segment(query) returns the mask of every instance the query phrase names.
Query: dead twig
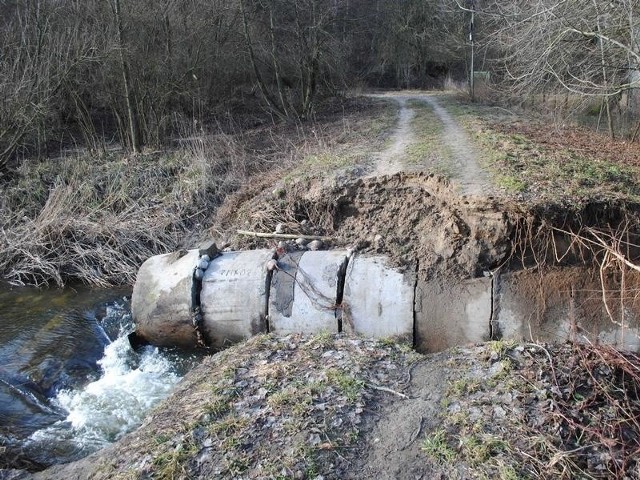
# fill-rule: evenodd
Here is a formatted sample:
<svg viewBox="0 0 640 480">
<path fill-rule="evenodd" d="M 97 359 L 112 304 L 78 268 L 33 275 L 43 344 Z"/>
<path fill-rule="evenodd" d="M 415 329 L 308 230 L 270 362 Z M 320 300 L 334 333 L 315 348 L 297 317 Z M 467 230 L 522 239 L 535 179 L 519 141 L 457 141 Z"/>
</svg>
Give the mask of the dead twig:
<svg viewBox="0 0 640 480">
<path fill-rule="evenodd" d="M 289 239 L 296 239 L 301 238 L 307 240 L 313 240 L 330 241 L 333 239 L 331 237 L 310 235 L 290 234 L 267 233 L 261 232 L 255 232 L 243 230 L 237 230 L 237 234 L 251 236 L 259 238 Z"/>
<path fill-rule="evenodd" d="M 410 398 L 406 395 L 386 387 L 376 385 L 368 383 L 364 385 L 368 388 L 393 394 L 400 397 L 404 399 L 408 399 Z"/>
</svg>

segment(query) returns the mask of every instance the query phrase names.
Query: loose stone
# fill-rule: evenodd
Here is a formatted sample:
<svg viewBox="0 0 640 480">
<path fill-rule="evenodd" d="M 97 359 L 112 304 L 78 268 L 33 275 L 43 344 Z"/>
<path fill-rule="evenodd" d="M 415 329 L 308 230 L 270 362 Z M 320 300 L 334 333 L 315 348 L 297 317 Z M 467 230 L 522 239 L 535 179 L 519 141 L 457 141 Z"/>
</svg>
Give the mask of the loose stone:
<svg viewBox="0 0 640 480">
<path fill-rule="evenodd" d="M 308 248 L 313 251 L 315 251 L 320 250 L 323 246 L 323 242 L 320 240 L 313 240 L 308 244 Z"/>
</svg>

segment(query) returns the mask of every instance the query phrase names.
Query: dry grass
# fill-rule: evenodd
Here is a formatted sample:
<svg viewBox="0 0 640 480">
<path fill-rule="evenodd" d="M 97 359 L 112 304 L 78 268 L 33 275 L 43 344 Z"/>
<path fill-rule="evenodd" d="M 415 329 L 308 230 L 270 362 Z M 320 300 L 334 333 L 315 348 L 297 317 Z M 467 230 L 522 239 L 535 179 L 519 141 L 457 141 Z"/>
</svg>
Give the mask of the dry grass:
<svg viewBox="0 0 640 480">
<path fill-rule="evenodd" d="M 0 185 L 0 275 L 15 285 L 63 285 L 69 282 L 78 282 L 98 286 L 133 283 L 137 269 L 147 257 L 185 247 L 192 248 L 198 238 L 204 235 L 217 209 L 229 195 L 240 190 L 254 192 L 268 187 L 301 164 L 310 156 L 323 152 L 346 152 L 370 141 L 379 133 L 367 123 L 367 117 L 384 114 L 385 108 L 367 101 L 359 101 L 332 112 L 310 124 L 260 126 L 252 129 L 228 128 L 229 133 L 199 133 L 181 142 L 181 146 L 175 151 L 150 153 L 133 157 L 117 153 L 109 153 L 99 156 L 87 154 L 39 162 L 26 160 L 11 178 Z M 234 201 L 226 212 L 232 217 Z"/>
<path fill-rule="evenodd" d="M 0 268 L 11 283 L 43 285 L 52 281 L 61 286 L 68 279 L 76 279 L 88 284 L 99 285 L 130 283 L 139 264 L 149 256 L 177 248 L 188 230 L 202 220 L 210 208 L 214 208 L 224 194 L 235 187 L 229 175 L 216 176 L 216 170 L 229 171 L 238 167 L 218 163 L 207 163 L 203 151 L 191 151 L 168 156 L 152 155 L 133 159 L 123 158 L 100 158 L 93 165 L 88 158 L 64 159 L 57 165 L 37 165 L 25 168 L 24 176 L 28 178 L 38 173 L 54 177 L 47 187 L 46 199 L 40 208 L 22 197 L 33 187 L 46 188 L 27 181 L 24 189 L 11 187 L 3 197 L 3 232 Z"/>
<path fill-rule="evenodd" d="M 60 286 L 70 280 L 98 286 L 132 283 L 138 266 L 149 256 L 173 250 L 183 245 L 191 230 L 199 227 L 211 210 L 216 208 L 226 195 L 238 188 L 250 173 L 260 168 L 242 150 L 235 139 L 226 135 L 215 135 L 191 143 L 179 151 L 165 154 L 154 153 L 135 157 L 128 157 L 116 154 L 94 157 L 88 155 L 52 160 L 44 163 L 24 162 L 12 183 L 3 185 L 0 198 L 1 227 L 0 234 L 0 270 L 5 278 L 14 284 L 44 285 L 54 283 Z"/>
<path fill-rule="evenodd" d="M 640 359 L 637 354 L 624 353 L 607 346 L 570 344 L 554 346 L 493 342 L 481 347 L 485 352 L 485 362 L 469 362 L 467 371 L 449 388 L 443 404 L 443 424 L 439 429 L 426 435 L 423 445 L 425 456 L 432 462 L 439 463 L 446 457 L 445 469 L 452 473 L 464 466 L 464 478 L 539 479 L 609 478 L 613 479 L 638 478 L 640 445 Z"/>
</svg>

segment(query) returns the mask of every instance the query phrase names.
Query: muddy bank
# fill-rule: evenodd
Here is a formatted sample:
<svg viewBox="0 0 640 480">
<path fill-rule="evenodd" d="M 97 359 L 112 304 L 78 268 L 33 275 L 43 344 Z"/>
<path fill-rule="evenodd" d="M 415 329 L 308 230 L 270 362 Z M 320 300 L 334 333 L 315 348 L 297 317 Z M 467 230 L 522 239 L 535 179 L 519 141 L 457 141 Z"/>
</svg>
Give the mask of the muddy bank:
<svg viewBox="0 0 640 480">
<path fill-rule="evenodd" d="M 136 432 L 130 434 L 117 444 L 74 464 L 56 467 L 31 477 L 39 479 L 184 478 L 406 479 L 431 478 L 638 478 L 638 462 L 634 453 L 640 448 L 637 398 L 639 358 L 604 348 L 569 346 L 549 346 L 496 342 L 424 356 L 398 345 L 330 335 L 307 337 L 293 335 L 281 338 L 260 336 L 208 358 L 185 378 L 173 393 Z"/>
<path fill-rule="evenodd" d="M 275 247 L 278 242 L 270 239 L 257 239 L 234 235 L 237 228 L 259 232 L 275 232 L 277 227 L 288 233 L 324 235 L 332 238 L 327 247 L 354 247 L 361 252 L 385 254 L 392 258 L 396 265 L 414 268 L 430 277 L 444 275 L 461 279 L 477 277 L 500 268 L 515 270 L 537 267 L 576 265 L 589 265 L 602 256 L 605 247 L 600 240 L 615 248 L 618 239 L 621 252 L 631 263 L 640 258 L 640 250 L 634 246 L 640 235 L 640 206 L 622 201 L 577 201 L 571 204 L 517 202 L 511 197 L 462 196 L 457 193 L 449 181 L 437 175 L 422 173 L 398 174 L 370 178 L 297 181 L 291 183 L 281 182 L 272 189 L 259 193 L 239 203 L 229 202 L 234 208 L 223 208 L 214 220 L 211 233 L 235 249 Z"/>
<path fill-rule="evenodd" d="M 361 252 L 385 254 L 392 258 L 396 265 L 418 270 L 429 275 L 446 273 L 463 278 L 472 278 L 500 265 L 510 253 L 515 214 L 493 198 L 462 197 L 456 194 L 449 182 L 443 178 L 432 174 L 399 174 L 350 180 L 296 182 L 289 185 L 281 184 L 241 205 L 233 213 L 223 210 L 216 221 L 230 235 L 226 239 L 234 249 L 276 246 L 277 242 L 243 237 L 233 235 L 235 226 L 259 232 L 274 232 L 279 223 L 287 232 L 304 234 L 310 232 L 333 238 L 328 246 L 354 247 Z"/>
</svg>

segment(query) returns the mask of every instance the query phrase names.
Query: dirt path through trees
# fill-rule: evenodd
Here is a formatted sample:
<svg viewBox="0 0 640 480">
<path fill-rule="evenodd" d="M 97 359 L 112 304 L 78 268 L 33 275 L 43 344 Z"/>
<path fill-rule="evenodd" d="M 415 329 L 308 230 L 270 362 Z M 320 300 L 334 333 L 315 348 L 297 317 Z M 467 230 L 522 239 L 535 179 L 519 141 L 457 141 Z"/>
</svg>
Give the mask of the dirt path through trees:
<svg viewBox="0 0 640 480">
<path fill-rule="evenodd" d="M 411 170 L 428 171 L 432 169 L 441 170 L 444 165 L 453 182 L 459 184 L 462 193 L 469 195 L 478 195 L 490 193 L 492 189 L 488 175 L 479 165 L 477 161 L 478 154 L 475 150 L 469 137 L 448 112 L 440 104 L 435 96 L 424 93 L 399 94 L 393 93 L 385 93 L 371 96 L 395 100 L 399 106 L 399 114 L 397 127 L 393 134 L 390 146 L 378 155 L 372 176 L 389 175 L 402 171 Z M 406 162 L 407 151 L 408 147 L 415 143 L 418 135 L 412 122 L 416 115 L 416 111 L 408 102 L 415 101 L 421 102 L 429 106 L 442 124 L 443 128 L 441 142 L 449 154 L 446 158 L 440 158 L 436 161 L 432 158 L 425 158 L 414 165 L 408 166 Z"/>
</svg>

